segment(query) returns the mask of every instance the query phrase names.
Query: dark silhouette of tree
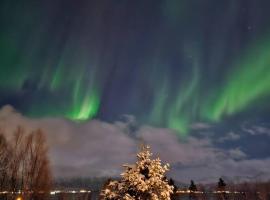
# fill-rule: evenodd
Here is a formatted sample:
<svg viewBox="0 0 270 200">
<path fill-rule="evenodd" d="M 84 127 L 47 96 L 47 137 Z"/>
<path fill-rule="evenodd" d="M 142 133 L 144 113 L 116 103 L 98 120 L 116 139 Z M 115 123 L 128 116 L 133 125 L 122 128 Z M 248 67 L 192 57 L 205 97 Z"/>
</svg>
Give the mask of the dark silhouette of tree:
<svg viewBox="0 0 270 200">
<path fill-rule="evenodd" d="M 173 186 L 174 187 L 174 191 L 177 191 L 178 187 L 176 186 L 175 182 L 171 177 L 168 181 L 169 185 Z"/>
<path fill-rule="evenodd" d="M 191 200 L 195 199 L 193 200 L 197 199 L 196 193 L 197 189 L 197 187 L 194 182 L 192 179 L 189 187 L 190 192 L 189 195 L 189 199 Z"/>
<path fill-rule="evenodd" d="M 217 189 L 219 193 L 218 198 L 218 200 L 227 200 L 228 198 L 225 191 L 226 189 L 226 184 L 222 178 L 219 178 L 219 183 L 218 181 Z"/>
<path fill-rule="evenodd" d="M 171 200 L 175 200 L 179 198 L 178 197 L 177 192 L 178 188 L 175 183 L 175 182 L 171 177 L 168 181 L 168 184 L 171 186 L 173 186 L 173 193 L 171 195 Z M 166 177 L 165 179 L 167 179 Z"/>
<path fill-rule="evenodd" d="M 197 187 L 192 179 L 189 187 L 189 190 L 195 192 L 193 191 L 197 191 Z"/>
<path fill-rule="evenodd" d="M 226 187 L 226 184 L 222 178 L 220 178 L 218 184 L 218 190 L 221 191 L 225 191 Z"/>
</svg>

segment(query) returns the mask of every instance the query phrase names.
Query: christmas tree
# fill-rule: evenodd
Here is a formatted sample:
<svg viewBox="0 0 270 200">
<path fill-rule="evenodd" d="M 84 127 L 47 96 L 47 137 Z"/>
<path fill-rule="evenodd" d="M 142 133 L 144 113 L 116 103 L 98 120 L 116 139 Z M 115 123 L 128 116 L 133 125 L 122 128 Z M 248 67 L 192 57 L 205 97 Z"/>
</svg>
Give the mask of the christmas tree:
<svg viewBox="0 0 270 200">
<path fill-rule="evenodd" d="M 133 165 L 124 165 L 125 169 L 124 173 L 121 174 L 121 179 L 118 181 L 110 181 L 106 187 L 102 190 L 101 195 L 101 199 L 108 200 L 145 200 L 170 200 L 170 197 L 173 192 L 173 186 L 169 185 L 168 181 L 165 176 L 165 172 L 169 170 L 169 163 L 162 166 L 160 158 L 155 159 L 151 159 L 152 155 L 149 146 L 143 146 L 141 150 L 137 155 L 137 162 Z"/>
</svg>

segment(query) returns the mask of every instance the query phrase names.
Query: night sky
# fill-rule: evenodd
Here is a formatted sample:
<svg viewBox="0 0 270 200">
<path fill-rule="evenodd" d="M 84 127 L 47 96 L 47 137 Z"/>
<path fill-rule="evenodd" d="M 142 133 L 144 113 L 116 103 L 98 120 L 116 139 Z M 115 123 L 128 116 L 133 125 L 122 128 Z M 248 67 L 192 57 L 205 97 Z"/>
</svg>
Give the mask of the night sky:
<svg viewBox="0 0 270 200">
<path fill-rule="evenodd" d="M 135 155 L 138 144 L 143 141 L 151 145 L 154 151 L 164 160 L 172 163 L 172 174 L 176 179 L 185 181 L 191 178 L 200 181 L 211 181 L 220 176 L 236 179 L 242 178 L 251 179 L 270 178 L 270 17 L 268 0 L 117 0 L 50 0 L 44 1 L 30 0 L 24 1 L 2 0 L 0 4 L 0 108 L 0 126 L 8 132 L 18 125 L 34 128 L 41 127 L 47 132 L 51 150 L 52 163 L 56 176 L 107 176 L 119 173 L 117 166 L 130 161 L 131 155 Z"/>
</svg>

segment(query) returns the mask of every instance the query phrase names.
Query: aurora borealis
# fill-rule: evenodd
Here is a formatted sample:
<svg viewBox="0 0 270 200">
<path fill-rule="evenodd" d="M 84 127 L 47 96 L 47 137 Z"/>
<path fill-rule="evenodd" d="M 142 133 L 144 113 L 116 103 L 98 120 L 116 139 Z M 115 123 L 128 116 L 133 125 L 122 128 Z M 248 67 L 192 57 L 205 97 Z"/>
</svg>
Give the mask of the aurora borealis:
<svg viewBox="0 0 270 200">
<path fill-rule="evenodd" d="M 247 112 L 249 117 L 269 116 L 270 86 L 270 17 L 267 11 L 270 5 L 268 1 L 238 0 L 224 0 L 220 1 L 208 0 L 202 2 L 194 0 L 165 0 L 109 1 L 105 0 L 77 1 L 24 1 L 7 0 L 1 1 L 0 64 L 1 68 L 0 79 L 0 106 L 10 104 L 23 114 L 32 118 L 56 117 L 65 118 L 75 121 L 87 121 L 94 119 L 113 121 L 125 114 L 135 116 L 139 123 L 176 130 L 180 136 L 189 134 L 191 125 L 197 122 L 220 123 L 234 117 L 243 118 Z"/>
<path fill-rule="evenodd" d="M 0 132 L 11 138 L 14 128 L 21 126 L 30 132 L 37 129 L 43 130 L 47 138 L 52 169 L 55 178 L 62 177 L 113 177 L 122 173 L 122 163 L 134 163 L 133 158 L 142 142 L 151 146 L 153 153 L 172 166 L 169 176 L 180 182 L 189 183 L 191 179 L 198 183 L 214 183 L 222 176 L 226 182 L 238 181 L 270 180 L 270 45 L 270 0 L 75 0 L 1 0 L 0 8 Z"/>
</svg>

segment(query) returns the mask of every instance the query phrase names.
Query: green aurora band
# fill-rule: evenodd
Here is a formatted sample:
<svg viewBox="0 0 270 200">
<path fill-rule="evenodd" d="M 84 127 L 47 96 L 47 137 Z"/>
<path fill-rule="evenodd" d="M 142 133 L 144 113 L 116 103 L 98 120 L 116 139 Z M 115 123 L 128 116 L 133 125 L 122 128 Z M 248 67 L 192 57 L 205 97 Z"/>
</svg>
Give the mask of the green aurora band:
<svg viewBox="0 0 270 200">
<path fill-rule="evenodd" d="M 191 127 L 192 123 L 196 122 L 196 120 L 213 123 L 219 122 L 226 117 L 231 116 L 247 109 L 252 106 L 252 104 L 265 98 L 270 95 L 270 41 L 268 40 L 251 46 L 242 56 L 232 63 L 232 68 L 225 77 L 221 85 L 212 89 L 206 90 L 199 96 L 202 91 L 200 79 L 199 66 L 199 60 L 194 60 L 193 67 L 193 71 L 189 77 L 190 80 L 183 81 L 185 84 L 180 87 L 177 91 L 170 92 L 171 85 L 169 80 L 165 78 L 161 83 L 160 89 L 156 95 L 150 118 L 155 125 L 162 124 L 167 127 L 175 130 L 182 136 L 186 135 Z M 173 99 L 169 98 L 173 95 Z"/>
<path fill-rule="evenodd" d="M 249 49 L 249 52 L 246 53 L 244 57 L 240 58 L 238 62 L 233 66 L 234 71 L 230 71 L 224 84 L 222 88 L 221 88 L 216 92 L 216 96 L 204 107 L 202 115 L 212 121 L 219 121 L 225 116 L 229 116 L 235 114 L 244 110 L 250 106 L 256 101 L 262 99 L 270 95 L 270 41 L 268 40 L 256 45 Z"/>
<path fill-rule="evenodd" d="M 2 105 L 9 103 L 9 99 L 16 100 L 19 112 L 31 117 L 63 117 L 79 122 L 99 118 L 101 111 L 133 115 L 142 123 L 173 129 L 181 136 L 187 135 L 195 122 L 217 123 L 228 117 L 236 115 L 258 105 L 270 95 L 270 37 L 262 37 L 268 30 L 262 28 L 257 33 L 246 33 L 248 39 L 237 43 L 241 39 L 244 25 L 239 28 L 239 14 L 243 7 L 242 3 L 232 0 L 221 3 L 216 1 L 203 2 L 186 0 L 168 0 L 155 7 L 144 2 L 135 8 L 125 1 L 120 4 L 124 7 L 110 8 L 116 5 L 113 1 L 86 5 L 78 10 L 73 6 L 65 8 L 60 4 L 53 9 L 23 2 L 7 1 L 0 7 L 3 19 L 0 23 L 4 27 L 0 34 L 0 64 L 1 68 L 0 79 L 0 90 L 4 99 Z M 256 2 L 258 15 L 253 8 L 255 19 L 264 25 L 269 22 L 262 23 L 261 10 L 265 8 L 261 2 Z M 254 38 L 264 38 L 248 46 Z M 152 16 L 149 12 L 153 10 L 157 12 Z M 139 9 L 143 14 L 137 14 Z M 251 23 L 251 18 L 246 19 Z M 114 93 L 106 96 L 107 93 Z"/>
<path fill-rule="evenodd" d="M 163 126 L 176 130 L 182 136 L 186 135 L 189 131 L 191 125 L 197 120 L 211 122 L 219 122 L 224 118 L 238 113 L 248 108 L 252 103 L 269 95 L 270 89 L 270 41 L 258 44 L 252 46 L 249 51 L 235 61 L 232 68 L 225 78 L 221 86 L 213 90 L 203 92 L 203 95 L 199 96 L 201 80 L 199 68 L 199 59 L 193 59 L 192 70 L 187 80 L 181 82 L 182 84 L 177 91 L 172 90 L 172 84 L 166 75 L 161 82 L 160 90 L 154 91 L 155 96 L 152 108 L 149 116 L 147 116 L 149 122 L 156 125 Z M 40 80 L 38 84 L 40 88 L 44 87 L 49 84 L 49 89 L 51 93 L 56 94 L 68 86 L 70 87 L 67 102 L 64 106 L 59 105 L 57 110 L 50 104 L 42 109 L 34 106 L 26 113 L 30 116 L 43 116 L 46 112 L 51 116 L 63 116 L 72 120 L 79 121 L 89 120 L 95 117 L 99 113 L 102 92 L 99 82 L 96 78 L 98 71 L 96 67 L 89 75 L 85 74 L 87 68 L 83 67 L 78 68 L 80 75 L 70 79 L 65 74 L 75 73 L 74 71 L 66 70 L 65 66 L 69 64 L 64 62 L 66 59 L 61 59 L 56 70 L 50 70 L 47 67 L 43 72 L 44 76 Z M 27 77 L 32 75 L 26 71 L 18 71 L 12 79 L 8 80 L 4 78 L 4 74 L 11 73 L 10 69 L 6 66 L 5 73 L 1 73 L 2 85 L 16 91 L 20 89 Z M 18 75 L 23 73 L 23 77 Z"/>
</svg>

